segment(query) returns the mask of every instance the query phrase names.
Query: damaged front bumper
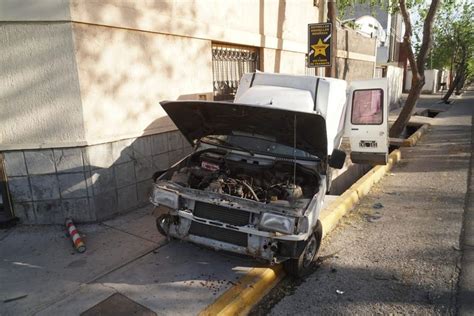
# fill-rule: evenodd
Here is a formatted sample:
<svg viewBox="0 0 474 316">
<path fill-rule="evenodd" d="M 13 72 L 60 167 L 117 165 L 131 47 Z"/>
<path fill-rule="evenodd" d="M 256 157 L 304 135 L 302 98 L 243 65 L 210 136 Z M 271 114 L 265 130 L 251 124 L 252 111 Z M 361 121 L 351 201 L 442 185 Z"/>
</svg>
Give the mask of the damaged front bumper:
<svg viewBox="0 0 474 316">
<path fill-rule="evenodd" d="M 293 205 L 267 204 L 228 195 L 186 188 L 169 181 L 160 180 L 156 183 L 150 201 L 168 214 L 168 220 L 162 227 L 169 236 L 179 239 L 188 241 L 218 250 L 222 250 L 247 255 L 276 263 L 283 261 L 289 258 L 295 258 L 300 255 L 310 234 L 310 229 L 302 227 L 309 222 L 305 217 L 305 210 L 311 207 L 314 201 L 305 200 Z M 287 219 L 290 226 L 294 222 L 293 233 L 283 233 L 265 230 L 260 227 L 260 222 L 262 214 L 270 213 L 282 219 Z"/>
</svg>

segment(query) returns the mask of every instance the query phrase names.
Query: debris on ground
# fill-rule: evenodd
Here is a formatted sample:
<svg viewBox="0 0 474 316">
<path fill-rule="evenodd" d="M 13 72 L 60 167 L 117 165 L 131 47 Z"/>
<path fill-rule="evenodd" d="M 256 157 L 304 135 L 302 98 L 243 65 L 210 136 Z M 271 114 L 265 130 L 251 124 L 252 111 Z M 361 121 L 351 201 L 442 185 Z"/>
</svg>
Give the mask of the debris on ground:
<svg viewBox="0 0 474 316">
<path fill-rule="evenodd" d="M 27 297 L 29 295 L 23 295 L 19 296 L 3 300 L 3 303 L 7 303 L 22 299 Z"/>
<path fill-rule="evenodd" d="M 379 221 L 382 217 L 382 215 L 378 213 L 377 213 L 373 215 L 368 215 L 366 216 L 366 220 L 371 223 Z"/>
<path fill-rule="evenodd" d="M 383 204 L 378 202 L 378 203 L 373 204 L 373 209 L 380 209 L 384 207 Z"/>
<path fill-rule="evenodd" d="M 81 253 L 85 252 L 86 248 L 86 247 L 79 233 L 72 220 L 73 219 L 67 218 L 65 221 L 65 225 L 68 231 L 69 235 L 72 240 L 74 248 L 80 253 Z"/>
<path fill-rule="evenodd" d="M 344 291 L 338 290 L 337 288 L 336 293 L 340 295 L 344 294 Z"/>
</svg>

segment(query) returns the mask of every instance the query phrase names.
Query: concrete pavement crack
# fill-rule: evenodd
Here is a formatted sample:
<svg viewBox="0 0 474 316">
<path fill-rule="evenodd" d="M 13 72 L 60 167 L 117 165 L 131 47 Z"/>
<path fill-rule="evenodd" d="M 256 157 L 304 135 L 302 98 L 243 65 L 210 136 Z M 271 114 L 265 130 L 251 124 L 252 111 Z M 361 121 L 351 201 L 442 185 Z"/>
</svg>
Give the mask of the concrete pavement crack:
<svg viewBox="0 0 474 316">
<path fill-rule="evenodd" d="M 133 233 L 131 233 L 125 230 L 109 225 L 108 225 L 104 223 L 100 223 L 99 225 L 105 226 L 105 227 L 113 229 L 127 234 L 141 239 L 144 240 L 151 242 L 155 244 L 160 245 L 160 243 L 143 237 Z"/>
</svg>

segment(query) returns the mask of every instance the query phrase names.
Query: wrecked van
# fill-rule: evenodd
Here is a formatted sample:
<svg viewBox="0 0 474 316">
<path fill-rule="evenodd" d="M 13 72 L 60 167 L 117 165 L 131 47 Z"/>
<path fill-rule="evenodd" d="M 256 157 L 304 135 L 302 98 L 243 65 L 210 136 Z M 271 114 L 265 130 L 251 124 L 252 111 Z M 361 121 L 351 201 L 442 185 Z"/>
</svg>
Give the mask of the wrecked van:
<svg viewBox="0 0 474 316">
<path fill-rule="evenodd" d="M 157 171 L 154 175 L 154 186 L 150 200 L 157 208 L 157 228 L 164 235 L 220 250 L 247 255 L 273 263 L 282 263 L 289 274 L 301 276 L 306 273 L 316 257 L 323 234 L 319 216 L 326 194 L 330 189 L 332 168 L 343 168 L 346 155 L 340 148 L 342 137 L 348 135 L 351 146 L 351 160 L 356 163 L 385 164 L 387 160 L 388 142 L 386 79 L 352 82 L 330 78 L 260 73 L 253 73 L 242 76 L 234 102 L 182 101 L 160 102 L 163 108 L 187 140 L 194 145 L 194 151 L 169 169 Z"/>
</svg>

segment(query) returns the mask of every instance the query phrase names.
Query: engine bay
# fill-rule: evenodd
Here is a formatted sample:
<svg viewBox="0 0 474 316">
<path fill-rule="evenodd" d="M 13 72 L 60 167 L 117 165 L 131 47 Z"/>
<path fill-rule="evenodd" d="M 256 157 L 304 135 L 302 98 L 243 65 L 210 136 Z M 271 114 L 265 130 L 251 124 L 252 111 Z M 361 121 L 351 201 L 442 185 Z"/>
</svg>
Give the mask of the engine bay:
<svg viewBox="0 0 474 316">
<path fill-rule="evenodd" d="M 229 155 L 227 151 L 218 149 L 214 150 L 207 150 L 197 152 L 180 165 L 172 172 L 170 180 L 185 187 L 222 194 L 226 194 L 263 203 L 278 203 L 282 201 L 292 204 L 301 199 L 310 199 L 317 193 L 319 185 L 319 177 L 316 171 L 304 166 L 295 163 L 291 160 L 271 160 L 265 161 L 248 157 Z"/>
</svg>

